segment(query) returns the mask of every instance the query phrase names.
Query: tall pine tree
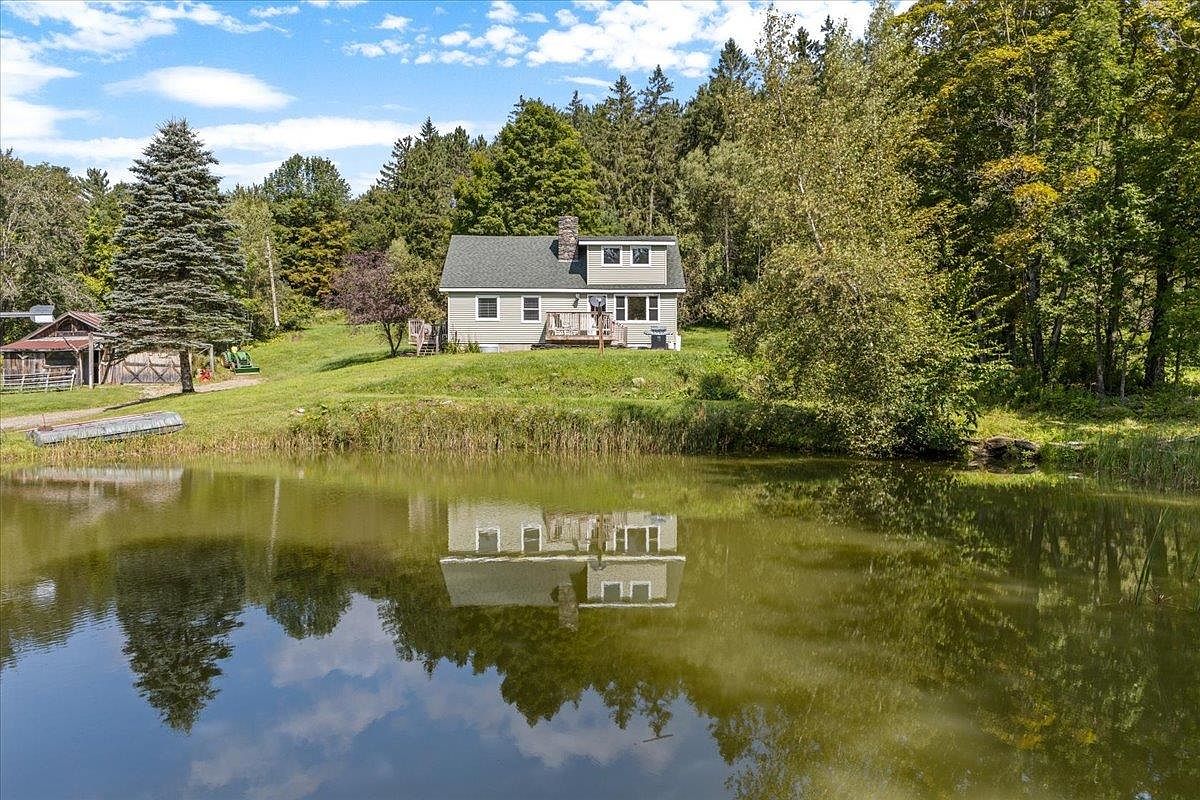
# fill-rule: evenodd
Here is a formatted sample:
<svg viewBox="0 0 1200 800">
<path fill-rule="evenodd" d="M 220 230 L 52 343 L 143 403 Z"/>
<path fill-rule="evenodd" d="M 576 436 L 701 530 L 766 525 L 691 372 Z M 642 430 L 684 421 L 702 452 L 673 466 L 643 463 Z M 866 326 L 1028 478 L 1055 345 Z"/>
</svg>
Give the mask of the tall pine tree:
<svg viewBox="0 0 1200 800">
<path fill-rule="evenodd" d="M 131 169 L 138 181 L 131 185 L 127 213 L 117 235 L 118 252 L 114 262 L 114 286 L 109 302 L 114 330 L 119 334 L 118 348 L 121 355 L 148 350 L 177 350 L 184 393 L 193 392 L 190 350 L 234 343 L 245 335 L 242 314 L 234 293 L 242 268 L 233 225 L 221 212 L 218 180 L 209 167 L 217 162 L 184 120 L 165 123 Z"/>
<path fill-rule="evenodd" d="M 599 216 L 599 199 L 590 159 L 579 136 L 558 111 L 540 101 L 521 99 L 511 119 L 500 132 L 496 145 L 489 151 L 477 153 L 472 162 L 470 177 L 459 182 L 456 192 L 455 230 L 464 233 L 502 235 L 533 235 L 555 233 L 559 215 L 577 215 L 583 232 L 594 230 Z"/>
</svg>

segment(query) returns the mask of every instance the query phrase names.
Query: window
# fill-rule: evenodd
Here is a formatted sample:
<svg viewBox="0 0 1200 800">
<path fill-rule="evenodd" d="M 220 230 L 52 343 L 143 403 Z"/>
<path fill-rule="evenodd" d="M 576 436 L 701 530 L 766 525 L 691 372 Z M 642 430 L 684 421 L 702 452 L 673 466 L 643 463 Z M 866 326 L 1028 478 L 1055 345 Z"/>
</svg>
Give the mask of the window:
<svg viewBox="0 0 1200 800">
<path fill-rule="evenodd" d="M 659 299 L 658 295 L 642 296 L 625 296 L 617 295 L 616 300 L 615 319 L 619 322 L 624 321 L 655 322 L 659 321 Z"/>
<path fill-rule="evenodd" d="M 631 582 L 630 587 L 630 601 L 637 603 L 650 603 L 650 590 L 651 586 L 649 582 Z"/>
<path fill-rule="evenodd" d="M 638 555 L 645 554 L 648 540 L 647 529 L 644 527 L 630 527 L 625 530 L 625 552 Z"/>
<path fill-rule="evenodd" d="M 647 553 L 658 553 L 660 546 L 660 530 L 658 526 L 651 526 L 648 528 L 647 541 Z"/>
<path fill-rule="evenodd" d="M 632 263 L 635 265 L 649 265 L 650 261 L 650 247 L 632 247 Z"/>
<path fill-rule="evenodd" d="M 540 296 L 527 296 L 522 298 L 523 307 L 522 308 L 522 316 L 523 322 L 541 322 Z"/>
<path fill-rule="evenodd" d="M 476 320 L 493 320 L 498 319 L 498 297 L 476 297 Z"/>
<path fill-rule="evenodd" d="M 499 529 L 494 527 L 487 528 L 478 528 L 476 532 L 477 540 L 476 551 L 482 553 L 497 553 L 499 550 Z"/>
<path fill-rule="evenodd" d="M 602 247 L 602 263 L 605 265 L 619 265 L 621 262 L 621 248 L 615 246 L 611 247 Z"/>
<path fill-rule="evenodd" d="M 525 526 L 522 530 L 522 552 L 527 553 L 535 553 L 541 551 L 541 530 L 540 526 Z"/>
<path fill-rule="evenodd" d="M 606 603 L 616 603 L 621 601 L 621 593 L 622 584 L 619 582 L 602 582 L 602 600 Z"/>
</svg>

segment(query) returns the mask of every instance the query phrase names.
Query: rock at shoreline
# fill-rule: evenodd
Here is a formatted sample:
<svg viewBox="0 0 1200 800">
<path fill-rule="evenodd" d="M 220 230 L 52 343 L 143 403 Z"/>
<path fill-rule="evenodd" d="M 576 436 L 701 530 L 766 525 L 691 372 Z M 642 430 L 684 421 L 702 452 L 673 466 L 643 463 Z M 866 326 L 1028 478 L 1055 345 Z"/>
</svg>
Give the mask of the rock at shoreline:
<svg viewBox="0 0 1200 800">
<path fill-rule="evenodd" d="M 1042 447 L 1033 441 L 1006 436 L 993 436 L 971 443 L 971 451 L 975 461 L 982 465 L 1015 465 L 1036 463 Z"/>
</svg>

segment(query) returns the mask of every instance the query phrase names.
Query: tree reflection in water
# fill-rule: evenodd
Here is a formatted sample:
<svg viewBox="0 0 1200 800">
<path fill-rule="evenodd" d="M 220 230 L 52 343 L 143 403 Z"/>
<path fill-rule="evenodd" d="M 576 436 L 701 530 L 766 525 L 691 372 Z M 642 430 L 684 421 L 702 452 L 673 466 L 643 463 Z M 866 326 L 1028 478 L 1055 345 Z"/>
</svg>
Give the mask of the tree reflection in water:
<svg viewBox="0 0 1200 800">
<path fill-rule="evenodd" d="M 6 590 L 0 627 L 4 668 L 114 607 L 137 690 L 171 728 L 188 732 L 213 696 L 244 606 L 260 606 L 294 639 L 332 633 L 356 594 L 373 599 L 399 658 L 421 663 L 429 674 L 450 667 L 499 673 L 501 694 L 531 725 L 551 719 L 594 691 L 619 727 L 643 719 L 656 737 L 671 734 L 672 708 L 685 701 L 704 717 L 729 772 L 728 790 L 740 798 L 1006 794 L 1123 798 L 1148 790 L 1155 798 L 1186 797 L 1200 782 L 1200 587 L 1195 576 L 1200 520 L 1195 501 L 1094 490 L 1064 481 L 973 476 L 921 465 L 705 462 L 693 472 L 641 484 L 638 506 L 676 513 L 687 570 L 675 609 L 580 609 L 576 628 L 562 625 L 558 607 L 453 607 L 437 560 L 446 553 L 445 516 L 408 517 L 433 497 L 496 496 L 495 482 L 477 491 L 470 477 L 434 487 L 347 492 L 332 479 L 285 484 L 279 509 L 270 511 L 275 482 L 237 474 L 191 475 L 180 516 L 201 520 L 190 536 L 130 541 L 114 535 L 82 555 L 33 558 L 27 583 Z M 40 552 L 34 538 L 55 519 L 51 509 L 29 503 L 5 533 L 6 553 Z M 585 490 L 574 487 L 571 503 L 607 513 L 627 491 L 620 475 Z M 565 506 L 551 478 L 538 474 L 508 490 L 518 502 Z M 230 494 L 254 514 L 279 513 L 278 538 L 267 542 L 264 520 L 222 516 Z M 5 479 L 5 509 L 33 485 Z M 134 499 L 118 494 L 121 521 L 146 511 Z M 27 590 L 37 580 L 59 587 L 49 605 Z M 1141 605 L 1134 605 L 1135 586 L 1144 571 L 1150 586 Z M 351 519 L 361 530 L 336 536 Z"/>
</svg>

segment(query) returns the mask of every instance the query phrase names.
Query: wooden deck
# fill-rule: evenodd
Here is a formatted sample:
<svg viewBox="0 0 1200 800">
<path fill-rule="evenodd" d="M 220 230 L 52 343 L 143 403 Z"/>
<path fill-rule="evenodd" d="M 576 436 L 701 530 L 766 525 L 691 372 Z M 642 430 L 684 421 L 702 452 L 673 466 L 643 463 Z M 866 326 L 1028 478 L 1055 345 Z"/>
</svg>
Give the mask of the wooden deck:
<svg viewBox="0 0 1200 800">
<path fill-rule="evenodd" d="M 590 312 L 547 312 L 544 331 L 544 341 L 548 344 L 588 346 L 597 344 L 598 336 L 597 321 Z M 603 314 L 599 320 L 604 344 L 610 346 L 628 346 L 628 328 L 615 322 L 610 314 Z"/>
</svg>

